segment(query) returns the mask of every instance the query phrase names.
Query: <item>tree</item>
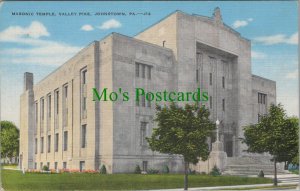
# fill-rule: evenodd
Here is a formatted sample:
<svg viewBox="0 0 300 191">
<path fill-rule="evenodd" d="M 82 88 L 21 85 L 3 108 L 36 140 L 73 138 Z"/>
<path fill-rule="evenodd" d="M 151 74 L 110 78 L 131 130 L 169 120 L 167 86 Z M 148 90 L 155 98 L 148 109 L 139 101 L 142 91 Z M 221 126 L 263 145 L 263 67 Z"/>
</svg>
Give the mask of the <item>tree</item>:
<svg viewBox="0 0 300 191">
<path fill-rule="evenodd" d="M 0 122 L 1 128 L 1 133 L 0 131 L 1 141 L 1 156 L 2 156 L 9 158 L 11 162 L 12 160 L 12 158 L 18 156 L 19 148 L 19 130 L 12 122 L 8 121 L 2 121 Z"/>
<path fill-rule="evenodd" d="M 298 119 L 294 118 L 288 118 L 286 115 L 282 105 L 271 105 L 268 114 L 261 117 L 261 121 L 257 124 L 246 127 L 244 133 L 245 138 L 242 141 L 248 145 L 247 152 L 258 153 L 262 153 L 267 152 L 273 156 L 272 160 L 274 163 L 274 185 L 277 186 L 277 173 L 276 162 L 291 162 L 298 154 Z"/>
<path fill-rule="evenodd" d="M 213 123 L 209 119 L 210 114 L 208 109 L 203 106 L 199 107 L 198 104 L 192 105 L 186 104 L 184 108 L 180 107 L 174 103 L 171 103 L 169 107 L 167 106 L 162 107 L 156 106 L 157 111 L 155 120 L 158 127 L 153 129 L 152 137 L 146 139 L 148 140 L 151 150 L 169 154 L 175 154 L 182 155 L 184 160 L 185 168 L 184 189 L 187 190 L 188 188 L 188 172 L 190 163 L 196 164 L 200 158 L 205 161 L 208 157 L 209 153 L 208 145 L 206 142 L 208 136 L 211 135 L 215 127 Z"/>
</svg>

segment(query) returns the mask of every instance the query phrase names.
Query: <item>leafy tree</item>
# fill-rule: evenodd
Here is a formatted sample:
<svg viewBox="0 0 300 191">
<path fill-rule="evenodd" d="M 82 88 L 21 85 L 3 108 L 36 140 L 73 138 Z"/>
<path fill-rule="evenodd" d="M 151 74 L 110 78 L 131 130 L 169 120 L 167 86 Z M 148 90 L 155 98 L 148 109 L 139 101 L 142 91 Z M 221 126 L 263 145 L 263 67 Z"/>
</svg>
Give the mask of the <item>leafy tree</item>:
<svg viewBox="0 0 300 191">
<path fill-rule="evenodd" d="M 0 136 L 1 138 L 1 156 L 9 158 L 11 162 L 13 157 L 17 157 L 18 156 L 19 148 L 19 130 L 15 125 L 15 124 L 9 121 L 2 121 L 0 122 L 1 128 Z"/>
<path fill-rule="evenodd" d="M 207 137 L 212 134 L 215 127 L 213 123 L 209 119 L 210 111 L 203 106 L 201 107 L 196 104 L 192 105 L 186 104 L 185 107 L 180 107 L 174 103 L 169 106 L 160 107 L 162 106 L 156 106 L 157 111 L 155 120 L 157 123 L 157 128 L 153 129 L 153 133 L 151 137 L 147 139 L 152 150 L 168 154 L 175 154 L 182 155 L 184 160 L 185 167 L 184 189 L 188 190 L 188 172 L 190 163 L 196 164 L 200 158 L 205 161 L 208 158 L 209 152 L 208 146 L 206 142 Z"/>
<path fill-rule="evenodd" d="M 274 185 L 277 185 L 277 173 L 276 162 L 291 162 L 298 154 L 298 119 L 294 118 L 288 118 L 286 115 L 282 105 L 271 105 L 269 111 L 267 115 L 261 117 L 261 121 L 257 124 L 246 127 L 244 133 L 245 139 L 242 141 L 248 145 L 248 152 L 258 153 L 262 153 L 266 152 L 272 155 L 273 157 L 272 161 L 274 162 Z"/>
</svg>

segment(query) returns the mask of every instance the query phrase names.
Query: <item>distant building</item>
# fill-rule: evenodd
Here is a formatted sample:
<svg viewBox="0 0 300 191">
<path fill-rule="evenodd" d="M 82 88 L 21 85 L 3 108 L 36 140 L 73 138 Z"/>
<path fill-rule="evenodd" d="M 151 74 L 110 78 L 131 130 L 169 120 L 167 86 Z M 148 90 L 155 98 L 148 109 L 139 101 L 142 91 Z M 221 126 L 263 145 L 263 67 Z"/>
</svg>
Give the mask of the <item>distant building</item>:
<svg viewBox="0 0 300 191">
<path fill-rule="evenodd" d="M 100 165 L 105 165 L 109 173 L 116 173 L 133 172 L 137 164 L 145 171 L 150 168 L 161 169 L 164 165 L 168 165 L 171 172 L 178 172 L 184 169 L 181 156 L 172 156 L 151 151 L 144 137 L 150 136 L 154 127 L 155 103 L 142 100 L 136 103 L 133 98 L 126 102 L 119 101 L 94 102 L 92 88 L 113 90 L 118 92 L 118 87 L 133 93 L 135 88 L 140 87 L 152 92 L 164 90 L 183 91 L 194 91 L 199 87 L 208 91 L 210 100 L 205 105 L 211 110 L 211 120 L 220 120 L 220 135 L 227 156 L 236 158 L 246 155 L 243 151 L 246 147 L 241 143 L 239 138 L 243 136 L 243 127 L 250 124 L 257 123 L 261 115 L 266 114 L 269 105 L 276 102 L 276 82 L 251 74 L 251 42 L 222 22 L 220 11 L 217 7 L 212 17 L 192 15 L 177 11 L 133 37 L 129 37 L 119 34 L 113 33 L 99 41 L 95 41 L 82 50 L 72 58 L 37 84 L 33 85 L 33 73 L 25 73 L 24 80 L 24 91 L 21 97 L 21 109 L 20 162 L 21 168 L 32 169 L 39 169 L 46 164 L 52 169 L 99 169 Z M 207 138 L 210 145 L 214 140 Z"/>
</svg>

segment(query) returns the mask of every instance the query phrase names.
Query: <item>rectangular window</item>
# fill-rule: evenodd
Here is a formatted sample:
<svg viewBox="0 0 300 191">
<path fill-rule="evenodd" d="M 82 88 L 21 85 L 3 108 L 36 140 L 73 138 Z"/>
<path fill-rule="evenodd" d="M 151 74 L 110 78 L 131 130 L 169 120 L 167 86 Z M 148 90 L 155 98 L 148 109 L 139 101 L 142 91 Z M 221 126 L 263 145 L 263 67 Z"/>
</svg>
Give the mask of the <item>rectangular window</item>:
<svg viewBox="0 0 300 191">
<path fill-rule="evenodd" d="M 40 170 L 44 169 L 43 168 L 43 162 L 40 162 Z"/>
<path fill-rule="evenodd" d="M 38 147 L 37 142 L 37 138 L 35 138 L 35 154 L 37 154 Z"/>
<path fill-rule="evenodd" d="M 86 111 L 86 102 L 87 98 L 85 97 L 83 97 L 83 111 Z"/>
<path fill-rule="evenodd" d="M 40 103 L 41 111 L 40 109 L 41 117 L 41 121 L 45 120 L 44 119 L 44 100 L 45 99 L 41 98 L 41 105 Z"/>
<path fill-rule="evenodd" d="M 87 70 L 83 70 L 85 71 L 82 71 L 82 83 L 85 84 L 86 84 Z"/>
<path fill-rule="evenodd" d="M 67 162 L 63 162 L 63 169 L 67 169 Z"/>
<path fill-rule="evenodd" d="M 141 97 L 141 101 L 142 107 L 146 107 L 145 96 L 145 95 Z"/>
<path fill-rule="evenodd" d="M 225 99 L 222 99 L 222 110 L 225 111 Z"/>
<path fill-rule="evenodd" d="M 222 80 L 222 88 L 225 88 L 225 77 L 223 75 Z"/>
<path fill-rule="evenodd" d="M 38 104 L 36 101 L 35 106 L 35 116 L 36 126 L 38 122 Z"/>
<path fill-rule="evenodd" d="M 48 108 L 47 113 L 48 111 L 48 117 L 51 118 L 51 95 L 49 95 L 48 98 Z"/>
<path fill-rule="evenodd" d="M 55 99 L 56 103 L 56 109 L 55 107 L 57 116 L 59 112 L 59 93 L 58 89 L 55 93 L 55 95 L 56 101 Z"/>
<path fill-rule="evenodd" d="M 212 96 L 210 96 L 209 99 L 209 104 L 211 110 L 212 108 Z"/>
<path fill-rule="evenodd" d="M 68 131 L 65 131 L 64 134 L 64 146 L 63 144 L 64 151 L 67 151 L 68 145 Z"/>
<path fill-rule="evenodd" d="M 209 85 L 212 85 L 212 73 L 209 73 Z"/>
<path fill-rule="evenodd" d="M 63 97 L 64 95 L 63 106 L 63 127 L 67 127 L 68 123 L 68 86 L 66 85 L 64 86 L 64 90 Z"/>
<path fill-rule="evenodd" d="M 82 80 L 81 78 L 82 84 L 81 82 L 80 98 L 80 110 L 81 118 L 84 119 L 87 117 L 87 111 L 86 113 L 87 105 L 87 84 L 86 86 L 87 80 L 87 70 L 85 69 L 84 68 L 81 72 L 81 76 Z"/>
<path fill-rule="evenodd" d="M 262 121 L 261 120 L 261 117 L 259 113 L 258 115 L 258 122 Z"/>
<path fill-rule="evenodd" d="M 136 100 L 136 106 L 139 107 L 140 103 L 140 101 L 138 100 Z"/>
<path fill-rule="evenodd" d="M 151 79 L 152 75 L 151 76 L 152 68 L 151 68 L 152 66 L 140 63 L 135 63 L 135 75 L 136 77 L 140 77 L 144 78 Z"/>
<path fill-rule="evenodd" d="M 35 161 L 34 165 L 34 169 L 37 169 L 37 163 Z"/>
<path fill-rule="evenodd" d="M 54 166 L 54 167 L 56 171 L 58 167 L 58 163 L 56 162 L 55 161 Z"/>
<path fill-rule="evenodd" d="M 85 170 L 85 161 L 80 161 L 80 172 L 81 172 Z"/>
<path fill-rule="evenodd" d="M 55 135 L 55 152 L 58 152 L 59 139 L 59 135 L 57 132 Z"/>
<path fill-rule="evenodd" d="M 147 107 L 150 108 L 151 108 L 151 100 L 147 100 Z"/>
<path fill-rule="evenodd" d="M 196 69 L 196 82 L 199 82 L 199 71 L 200 70 Z"/>
<path fill-rule="evenodd" d="M 82 125 L 81 132 L 81 148 L 85 148 L 86 146 L 86 125 Z"/>
<path fill-rule="evenodd" d="M 50 162 L 47 162 L 47 166 L 49 170 L 50 167 Z"/>
<path fill-rule="evenodd" d="M 142 65 L 142 78 L 145 78 L 145 73 L 146 67 L 143 63 Z"/>
<path fill-rule="evenodd" d="M 140 143 L 141 147 L 142 146 L 146 145 L 147 142 L 146 139 L 147 134 L 146 136 L 147 124 L 149 123 L 145 122 L 141 122 L 140 133 L 141 140 Z"/>
<path fill-rule="evenodd" d="M 141 64 L 137 63 L 135 65 L 135 71 L 136 77 L 139 77 L 139 65 Z"/>
<path fill-rule="evenodd" d="M 262 93 L 258 93 L 258 103 L 261 104 L 266 104 L 267 100 L 267 95 Z"/>
<path fill-rule="evenodd" d="M 68 96 L 68 86 L 66 84 L 64 87 L 64 94 L 65 100 Z"/>
<path fill-rule="evenodd" d="M 47 151 L 49 154 L 51 151 L 51 135 L 48 135 L 48 141 L 47 139 L 48 144 Z"/>
<path fill-rule="evenodd" d="M 151 66 L 148 66 L 148 79 L 151 79 Z"/>
<path fill-rule="evenodd" d="M 42 154 L 44 151 L 44 137 L 41 137 L 40 142 L 40 148 Z"/>
</svg>

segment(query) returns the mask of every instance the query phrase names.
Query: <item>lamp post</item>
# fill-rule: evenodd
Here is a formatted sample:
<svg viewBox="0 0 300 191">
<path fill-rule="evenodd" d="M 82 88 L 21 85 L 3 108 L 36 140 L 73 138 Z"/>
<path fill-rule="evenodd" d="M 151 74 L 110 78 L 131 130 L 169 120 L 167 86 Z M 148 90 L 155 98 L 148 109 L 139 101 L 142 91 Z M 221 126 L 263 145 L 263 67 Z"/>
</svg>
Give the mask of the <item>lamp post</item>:
<svg viewBox="0 0 300 191">
<path fill-rule="evenodd" d="M 220 122 L 217 118 L 216 122 L 217 136 L 217 142 L 219 142 L 219 126 Z"/>
</svg>

